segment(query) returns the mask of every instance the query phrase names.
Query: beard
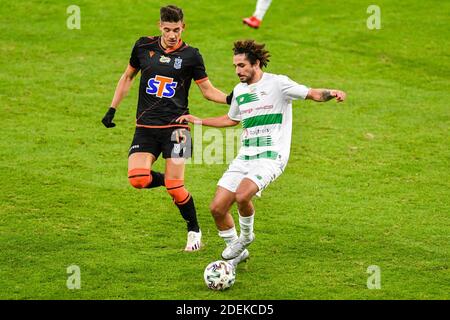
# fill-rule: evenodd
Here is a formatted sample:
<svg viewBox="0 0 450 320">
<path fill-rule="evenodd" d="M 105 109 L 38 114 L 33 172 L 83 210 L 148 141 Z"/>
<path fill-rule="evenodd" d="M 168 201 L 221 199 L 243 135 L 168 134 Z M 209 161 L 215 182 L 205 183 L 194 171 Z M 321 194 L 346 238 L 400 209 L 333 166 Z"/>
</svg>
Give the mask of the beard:
<svg viewBox="0 0 450 320">
<path fill-rule="evenodd" d="M 239 76 L 240 82 L 242 83 L 246 83 L 250 82 L 254 77 L 255 73 L 252 69 L 252 71 L 250 71 L 248 75 L 243 75 Z"/>
</svg>

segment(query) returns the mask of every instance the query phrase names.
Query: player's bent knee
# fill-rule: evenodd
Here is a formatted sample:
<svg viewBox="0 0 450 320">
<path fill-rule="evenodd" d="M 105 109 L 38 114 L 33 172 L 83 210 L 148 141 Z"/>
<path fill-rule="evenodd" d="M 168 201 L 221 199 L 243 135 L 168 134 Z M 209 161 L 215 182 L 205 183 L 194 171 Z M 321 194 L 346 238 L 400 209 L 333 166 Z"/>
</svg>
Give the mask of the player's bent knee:
<svg viewBox="0 0 450 320">
<path fill-rule="evenodd" d="M 250 202 L 252 198 L 252 196 L 246 192 L 241 192 L 237 191 L 235 195 L 235 199 L 238 204 L 242 204 Z"/>
<path fill-rule="evenodd" d="M 212 202 L 210 205 L 210 211 L 213 217 L 215 218 L 219 218 L 224 216 L 227 214 L 227 210 L 224 210 L 223 206 L 216 202 Z"/>
<path fill-rule="evenodd" d="M 188 202 L 191 196 L 187 190 L 184 186 L 184 180 L 180 179 L 165 179 L 165 184 L 167 191 L 173 199 L 176 204 L 181 205 L 182 205 Z"/>
<path fill-rule="evenodd" d="M 152 178 L 150 169 L 133 169 L 128 172 L 128 178 L 131 185 L 135 188 L 139 189 L 147 187 L 152 182 Z"/>
</svg>

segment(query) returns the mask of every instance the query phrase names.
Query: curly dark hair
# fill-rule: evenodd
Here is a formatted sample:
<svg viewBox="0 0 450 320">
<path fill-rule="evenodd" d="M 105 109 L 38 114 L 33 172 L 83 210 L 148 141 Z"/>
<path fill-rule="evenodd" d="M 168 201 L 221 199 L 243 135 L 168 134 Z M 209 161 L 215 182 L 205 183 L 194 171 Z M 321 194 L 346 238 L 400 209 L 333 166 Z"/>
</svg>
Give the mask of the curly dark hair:
<svg viewBox="0 0 450 320">
<path fill-rule="evenodd" d="M 174 5 L 167 5 L 169 6 L 161 7 L 160 10 L 160 20 L 164 22 L 175 22 L 183 21 L 183 17 L 184 17 L 182 9 Z"/>
<path fill-rule="evenodd" d="M 268 59 L 270 56 L 269 51 L 265 50 L 265 44 L 260 44 L 255 42 L 255 40 L 239 40 L 234 43 L 234 47 L 233 49 L 234 55 L 245 54 L 247 59 L 249 60 L 252 65 L 256 64 L 258 59 L 260 63 L 260 68 L 267 67 L 267 63 L 271 61 Z"/>
</svg>

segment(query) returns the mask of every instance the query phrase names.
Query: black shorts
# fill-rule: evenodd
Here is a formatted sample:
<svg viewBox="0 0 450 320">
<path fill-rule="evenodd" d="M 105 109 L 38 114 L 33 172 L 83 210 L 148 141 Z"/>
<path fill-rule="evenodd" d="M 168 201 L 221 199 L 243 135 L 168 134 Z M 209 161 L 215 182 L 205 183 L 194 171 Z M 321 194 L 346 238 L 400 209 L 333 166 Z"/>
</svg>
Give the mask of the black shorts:
<svg viewBox="0 0 450 320">
<path fill-rule="evenodd" d="M 136 127 L 134 137 L 129 151 L 129 155 L 138 152 L 145 152 L 153 154 L 157 160 L 161 152 L 164 159 L 171 158 L 190 158 L 192 153 L 192 139 L 190 133 L 189 128 L 178 127 L 160 128 L 154 128 Z"/>
</svg>

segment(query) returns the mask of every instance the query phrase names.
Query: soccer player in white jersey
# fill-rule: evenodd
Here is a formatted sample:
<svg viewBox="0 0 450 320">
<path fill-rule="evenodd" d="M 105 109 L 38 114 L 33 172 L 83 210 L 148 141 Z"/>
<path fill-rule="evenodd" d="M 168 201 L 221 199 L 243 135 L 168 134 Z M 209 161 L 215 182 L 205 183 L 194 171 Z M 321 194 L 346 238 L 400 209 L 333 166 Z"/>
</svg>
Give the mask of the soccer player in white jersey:
<svg viewBox="0 0 450 320">
<path fill-rule="evenodd" d="M 270 56 L 264 44 L 258 44 L 253 40 L 235 41 L 233 63 L 240 82 L 234 89 L 229 113 L 219 117 L 203 119 L 190 115 L 180 116 L 177 121 L 182 122 L 187 121 L 191 123 L 214 127 L 224 127 L 235 126 L 241 122 L 244 130 L 241 137 L 242 145 L 237 156 L 219 181 L 216 194 L 210 206 L 211 211 L 220 235 L 224 240 L 227 246 L 222 253 L 222 259 L 231 260 L 234 265 L 246 259 L 250 254 L 246 248 L 255 240 L 253 229 L 255 210 L 251 199 L 255 196 L 260 196 L 262 191 L 284 171 L 288 161 L 290 150 L 292 126 L 292 100 L 308 99 L 320 102 L 324 102 L 335 98 L 337 102 L 345 101 L 346 95 L 343 91 L 327 89 L 313 89 L 297 83 L 285 76 L 263 72 L 262 68 L 267 66 Z M 230 212 L 230 207 L 236 202 L 238 207 L 240 230 L 240 236 L 238 237 L 233 218 Z"/>
</svg>

